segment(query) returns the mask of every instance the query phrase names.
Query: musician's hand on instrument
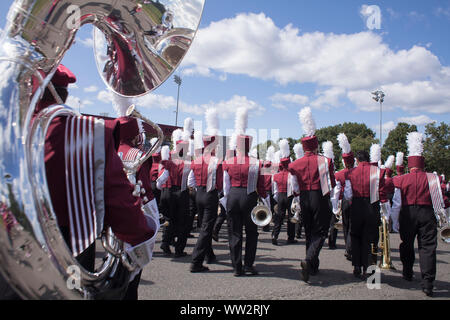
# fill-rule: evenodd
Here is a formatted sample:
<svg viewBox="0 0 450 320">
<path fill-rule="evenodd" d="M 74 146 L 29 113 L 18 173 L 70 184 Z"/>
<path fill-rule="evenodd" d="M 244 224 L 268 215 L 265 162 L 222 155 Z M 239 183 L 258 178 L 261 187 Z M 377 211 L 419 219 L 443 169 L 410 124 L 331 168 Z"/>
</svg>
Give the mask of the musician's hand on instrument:
<svg viewBox="0 0 450 320">
<path fill-rule="evenodd" d="M 262 200 L 265 206 L 266 206 L 270 209 L 271 208 L 270 201 L 270 196 L 265 196 L 267 197 L 262 199 Z"/>
</svg>

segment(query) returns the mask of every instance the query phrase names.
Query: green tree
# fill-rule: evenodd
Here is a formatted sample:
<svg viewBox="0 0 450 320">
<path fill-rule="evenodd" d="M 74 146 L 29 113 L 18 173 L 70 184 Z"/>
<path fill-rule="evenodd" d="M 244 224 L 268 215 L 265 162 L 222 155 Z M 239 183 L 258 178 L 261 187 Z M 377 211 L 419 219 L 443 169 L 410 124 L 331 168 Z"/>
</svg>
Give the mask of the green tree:
<svg viewBox="0 0 450 320">
<path fill-rule="evenodd" d="M 438 127 L 436 123 L 426 125 L 424 147 L 424 151 L 423 155 L 425 158 L 426 172 L 432 172 L 436 171 L 439 175 L 443 173 L 448 181 L 450 177 L 450 126 L 442 121 Z"/>
<path fill-rule="evenodd" d="M 417 131 L 417 125 L 410 125 L 406 123 L 401 122 L 397 124 L 396 128 L 391 131 L 390 132 L 387 139 L 386 139 L 382 149 L 382 159 L 386 160 L 391 154 L 395 156 L 398 152 L 402 152 L 407 156 L 407 144 L 406 142 L 408 133 Z M 406 167 L 407 161 L 406 156 L 404 161 Z"/>
</svg>

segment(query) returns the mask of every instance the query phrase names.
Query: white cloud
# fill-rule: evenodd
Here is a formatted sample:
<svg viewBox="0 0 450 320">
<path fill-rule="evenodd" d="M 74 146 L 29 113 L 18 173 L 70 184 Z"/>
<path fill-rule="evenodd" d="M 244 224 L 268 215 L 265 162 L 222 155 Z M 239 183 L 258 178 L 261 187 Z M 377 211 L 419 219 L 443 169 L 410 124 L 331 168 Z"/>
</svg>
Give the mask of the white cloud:
<svg viewBox="0 0 450 320">
<path fill-rule="evenodd" d="M 382 124 L 383 138 L 384 136 L 383 140 L 385 140 L 389 133 L 391 131 L 396 128 L 397 125 L 393 122 L 395 121 L 390 121 Z M 372 127 L 379 137 L 379 135 L 380 127 L 378 123 L 377 125 L 373 125 Z"/>
<path fill-rule="evenodd" d="M 89 93 L 96 92 L 100 89 L 97 86 L 93 85 L 91 86 L 90 86 L 86 88 L 84 88 L 84 91 Z"/>
<path fill-rule="evenodd" d="M 272 104 L 273 107 L 284 110 L 287 110 L 288 108 L 286 104 L 290 105 L 303 106 L 309 103 L 309 98 L 306 96 L 298 94 L 286 94 L 276 93 L 276 94 L 270 97 L 270 99 L 273 103 Z"/>
<path fill-rule="evenodd" d="M 398 118 L 398 122 L 403 122 L 408 124 L 413 125 L 419 126 L 424 125 L 431 123 L 436 122 L 436 120 L 434 120 L 425 115 L 419 115 L 421 116 L 409 117 L 402 117 Z"/>
<path fill-rule="evenodd" d="M 93 48 L 94 42 L 92 37 L 90 37 L 85 39 L 77 38 L 77 42 L 78 42 L 85 47 L 89 48 Z"/>
<path fill-rule="evenodd" d="M 361 110 L 372 110 L 376 108 L 369 93 L 378 88 L 386 88 L 386 108 L 400 108 L 409 112 L 425 110 L 435 113 L 444 113 L 450 111 L 449 95 L 450 77 L 449 67 L 443 66 L 435 55 L 425 47 L 416 45 L 409 49 L 393 50 L 383 40 L 382 36 L 369 31 L 351 34 L 339 34 L 316 32 L 302 33 L 291 24 L 279 29 L 272 20 L 263 13 L 255 14 L 240 14 L 233 18 L 211 23 L 208 27 L 199 30 L 193 45 L 183 61 L 183 66 L 191 75 L 198 74 L 208 76 L 215 72 L 242 75 L 267 80 L 274 80 L 281 84 L 296 83 L 312 83 L 320 87 L 320 91 L 312 106 L 320 108 L 343 104 L 342 98 L 348 97 Z M 409 94 L 412 94 L 420 100 L 414 100 Z M 414 93 L 418 89 L 426 90 L 419 93 Z"/>
<path fill-rule="evenodd" d="M 78 110 L 86 107 L 90 105 L 94 105 L 94 104 L 91 100 L 85 99 L 81 99 L 75 96 L 73 96 L 69 95 L 67 99 L 65 104 L 66 104 L 75 110 Z"/>
<path fill-rule="evenodd" d="M 113 100 L 112 94 L 111 92 L 106 90 L 101 90 L 97 95 L 97 99 L 102 102 L 109 104 L 112 104 Z"/>
</svg>

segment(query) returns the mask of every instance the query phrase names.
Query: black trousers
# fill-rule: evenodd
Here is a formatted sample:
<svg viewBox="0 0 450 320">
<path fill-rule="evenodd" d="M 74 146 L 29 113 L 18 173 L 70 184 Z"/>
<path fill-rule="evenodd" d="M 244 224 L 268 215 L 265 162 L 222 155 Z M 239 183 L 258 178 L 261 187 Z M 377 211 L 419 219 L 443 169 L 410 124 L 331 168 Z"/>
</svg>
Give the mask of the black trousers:
<svg viewBox="0 0 450 320">
<path fill-rule="evenodd" d="M 415 259 L 414 244 L 416 236 L 418 241 L 419 262 L 421 273 L 423 288 L 432 289 L 436 274 L 436 259 L 437 237 L 437 223 L 432 206 L 403 206 L 399 216 L 399 229 L 401 241 L 400 248 L 400 256 L 403 266 L 403 275 L 413 276 L 413 267 Z"/>
<path fill-rule="evenodd" d="M 220 204 L 219 203 L 220 209 L 220 213 L 217 218 L 214 226 L 213 231 L 214 233 L 218 234 L 221 228 L 227 217 L 227 214 L 225 208 Z"/>
<path fill-rule="evenodd" d="M 353 198 L 350 213 L 350 227 L 352 255 L 352 265 L 356 267 L 362 267 L 366 270 L 369 264 L 369 255 L 372 259 L 371 263 L 376 263 L 376 255 L 371 254 L 372 250 L 377 253 L 379 236 L 380 214 L 380 207 L 378 202 L 371 204 L 369 198 Z"/>
<path fill-rule="evenodd" d="M 351 255 L 351 232 L 350 234 L 351 227 L 350 218 L 351 212 L 350 207 L 351 209 L 350 202 L 346 200 L 342 200 L 342 219 L 343 231 L 345 247 L 345 250 L 347 254 Z"/>
<path fill-rule="evenodd" d="M 245 266 L 253 266 L 256 255 L 258 235 L 257 225 L 252 222 L 251 215 L 251 211 L 257 204 L 257 199 L 258 197 L 256 192 L 247 195 L 247 188 L 242 188 L 232 187 L 228 196 L 227 203 L 227 217 L 229 245 L 232 265 L 235 270 L 242 270 L 242 255 L 243 227 L 245 226 L 246 239 L 245 240 L 245 255 L 244 262 Z"/>
<path fill-rule="evenodd" d="M 302 211 L 305 230 L 306 242 L 306 257 L 305 259 L 312 271 L 317 271 L 320 263 L 319 258 L 319 254 L 328 235 L 329 228 L 332 212 L 329 195 L 323 196 L 321 190 L 315 190 L 311 191 L 302 191 L 300 194 L 300 203 Z"/>
<path fill-rule="evenodd" d="M 186 223 L 190 226 L 189 231 L 190 232 L 196 227 L 200 227 L 201 225 L 201 219 L 200 214 L 197 209 L 196 198 L 196 190 L 194 189 L 190 189 L 189 194 L 189 221 Z M 197 215 L 197 224 L 195 227 L 194 224 L 195 217 Z M 199 223 L 199 219 L 200 221 L 200 226 Z"/>
<path fill-rule="evenodd" d="M 159 190 L 156 186 L 156 181 L 152 181 L 151 186 L 153 194 L 156 200 L 156 202 L 159 208 L 160 204 L 161 194 L 161 190 Z"/>
<path fill-rule="evenodd" d="M 272 238 L 277 240 L 279 235 L 283 221 L 286 215 L 286 210 L 288 211 L 287 230 L 288 240 L 294 240 L 295 236 L 295 225 L 290 220 L 293 215 L 291 211 L 291 205 L 293 200 L 293 196 L 288 197 L 286 192 L 282 193 L 278 193 L 277 211 L 274 216 L 274 226 L 272 232 Z"/>
<path fill-rule="evenodd" d="M 161 195 L 161 206 L 166 213 L 169 220 L 169 225 L 163 229 L 162 242 L 161 246 L 169 246 L 173 239 L 176 237 L 175 248 L 175 253 L 181 253 L 184 251 L 187 241 L 187 236 L 190 230 L 190 226 L 186 223 L 189 221 L 189 192 L 187 189 L 182 192 L 180 187 L 173 187 L 169 189 L 165 188 Z"/>
<path fill-rule="evenodd" d="M 197 189 L 196 198 L 197 210 L 198 214 L 202 216 L 202 223 L 200 232 L 194 249 L 192 255 L 192 263 L 196 265 L 201 265 L 206 257 L 213 257 L 214 255 L 212 247 L 212 233 L 217 218 L 218 204 L 218 194 L 217 190 L 206 192 L 206 187 L 200 187 Z"/>
<path fill-rule="evenodd" d="M 328 246 L 331 247 L 336 247 L 336 244 L 338 231 L 334 226 L 338 221 L 335 214 L 332 214 L 330 222 L 330 227 L 328 239 Z"/>
</svg>

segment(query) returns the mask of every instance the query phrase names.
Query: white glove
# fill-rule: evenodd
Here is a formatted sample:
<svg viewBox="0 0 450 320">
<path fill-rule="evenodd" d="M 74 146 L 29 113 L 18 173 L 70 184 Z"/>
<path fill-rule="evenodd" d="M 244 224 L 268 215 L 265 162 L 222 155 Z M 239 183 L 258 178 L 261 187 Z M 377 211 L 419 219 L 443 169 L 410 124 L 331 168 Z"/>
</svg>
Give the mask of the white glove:
<svg viewBox="0 0 450 320">
<path fill-rule="evenodd" d="M 333 208 L 332 210 L 334 215 L 338 214 L 341 209 L 342 203 L 342 201 L 338 201 L 337 206 L 334 202 L 333 204 Z"/>
<path fill-rule="evenodd" d="M 391 210 L 389 202 L 384 202 L 386 203 L 381 203 L 380 206 L 381 212 L 384 217 L 388 220 L 389 220 L 390 214 L 390 210 Z"/>
<path fill-rule="evenodd" d="M 398 233 L 399 231 L 399 224 L 398 222 L 394 222 L 392 228 L 394 232 Z"/>
</svg>

